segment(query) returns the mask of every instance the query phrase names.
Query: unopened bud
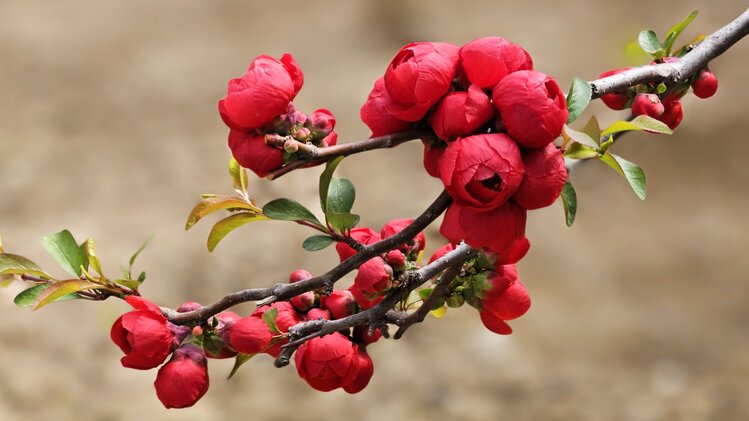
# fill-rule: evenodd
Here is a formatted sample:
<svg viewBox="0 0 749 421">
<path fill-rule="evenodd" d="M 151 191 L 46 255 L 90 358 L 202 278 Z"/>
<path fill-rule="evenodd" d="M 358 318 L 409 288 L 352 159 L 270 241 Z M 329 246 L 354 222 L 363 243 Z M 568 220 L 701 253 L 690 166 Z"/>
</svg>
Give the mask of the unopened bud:
<svg viewBox="0 0 749 421">
<path fill-rule="evenodd" d="M 204 332 L 202 327 L 198 325 L 198 326 L 193 327 L 192 331 L 192 335 L 196 337 L 199 336 L 203 335 Z"/>
<path fill-rule="evenodd" d="M 304 127 L 299 127 L 292 132 L 292 137 L 297 140 L 300 141 L 305 142 L 310 139 L 311 135 L 311 131 L 308 128 Z"/>
<path fill-rule="evenodd" d="M 298 151 L 299 146 L 297 141 L 293 139 L 289 139 L 284 142 L 283 147 L 284 151 L 288 152 L 289 153 L 294 153 Z"/>
</svg>

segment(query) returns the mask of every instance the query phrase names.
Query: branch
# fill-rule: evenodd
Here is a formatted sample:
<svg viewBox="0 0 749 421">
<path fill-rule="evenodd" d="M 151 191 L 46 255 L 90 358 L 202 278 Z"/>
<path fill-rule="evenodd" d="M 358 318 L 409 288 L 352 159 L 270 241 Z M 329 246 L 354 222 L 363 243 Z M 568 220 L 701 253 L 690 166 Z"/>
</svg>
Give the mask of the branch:
<svg viewBox="0 0 749 421">
<path fill-rule="evenodd" d="M 291 357 L 298 347 L 304 343 L 314 338 L 327 335 L 342 330 L 362 325 L 370 325 L 374 327 L 385 325 L 389 320 L 387 314 L 397 303 L 406 299 L 410 292 L 443 271 L 459 273 L 464 262 L 476 256 L 477 250 L 465 244 L 461 244 L 456 249 L 418 270 L 405 273 L 405 280 L 400 287 L 388 294 L 380 303 L 369 309 L 344 318 L 333 320 L 318 319 L 295 325 L 289 329 L 289 336 L 290 342 L 282 347 L 282 350 L 275 362 L 276 367 L 282 367 L 288 365 Z"/>
<path fill-rule="evenodd" d="M 213 304 L 188 312 L 181 313 L 168 309 L 163 309 L 165 314 L 171 322 L 178 325 L 207 319 L 220 312 L 240 303 L 251 301 L 258 301 L 258 305 L 264 305 L 289 299 L 305 292 L 321 288 L 332 289 L 335 282 L 371 258 L 391 250 L 401 244 L 406 243 L 429 225 L 446 210 L 452 199 L 447 192 L 443 191 L 428 208 L 403 230 L 392 236 L 370 245 L 365 246 L 356 254 L 338 265 L 324 274 L 302 281 L 294 283 L 280 283 L 268 288 L 262 288 L 248 289 L 228 294 Z"/>
<path fill-rule="evenodd" d="M 269 173 L 266 177 L 270 180 L 276 179 L 294 170 L 311 164 L 315 164 L 331 160 L 340 156 L 346 156 L 375 149 L 388 148 L 392 148 L 408 141 L 434 136 L 431 130 L 421 129 L 416 129 L 368 139 L 335 145 L 327 147 L 318 147 L 309 144 L 297 143 L 297 153 L 298 159 L 280 168 Z"/>
<path fill-rule="evenodd" d="M 720 55 L 749 33 L 749 8 L 730 23 L 707 37 L 676 63 L 664 63 L 639 67 L 600 79 L 589 82 L 592 88 L 592 97 L 597 98 L 605 94 L 616 92 L 647 82 L 664 82 L 671 86 L 676 86 L 681 84 L 698 71 L 706 66 L 712 60 Z"/>
</svg>

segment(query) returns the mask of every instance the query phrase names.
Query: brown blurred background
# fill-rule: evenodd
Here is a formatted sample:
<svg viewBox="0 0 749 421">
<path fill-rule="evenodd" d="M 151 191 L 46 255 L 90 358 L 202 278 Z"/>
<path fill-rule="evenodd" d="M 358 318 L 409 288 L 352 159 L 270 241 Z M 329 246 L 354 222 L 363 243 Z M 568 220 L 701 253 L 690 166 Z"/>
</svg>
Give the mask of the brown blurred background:
<svg viewBox="0 0 749 421">
<path fill-rule="evenodd" d="M 506 338 L 485 331 L 474 310 L 465 307 L 412 329 L 401 341 L 382 341 L 370 349 L 377 369 L 369 388 L 357 395 L 315 392 L 296 376 L 295 368 L 274 369 L 270 358 L 258 357 L 227 383 L 230 361 L 211 361 L 212 390 L 193 409 L 164 411 L 152 390 L 155 373 L 120 368 L 120 352 L 108 339 L 109 324 L 128 307 L 119 301 L 63 303 L 32 313 L 11 303 L 21 284 L 0 289 L 0 420 L 117 420 L 292 419 L 749 420 L 749 260 L 745 257 L 749 242 L 749 173 L 744 155 L 747 130 L 749 41 L 744 40 L 712 64 L 721 84 L 717 96 L 706 102 L 689 95 L 684 101 L 685 121 L 671 138 L 631 134 L 616 150 L 648 171 L 649 199 L 641 203 L 613 171 L 592 162 L 573 173 L 580 209 L 575 227 L 565 228 L 560 204 L 530 214 L 528 230 L 533 247 L 519 268 L 534 302 L 529 314 L 512 323 L 516 333 Z M 575 75 L 590 80 L 606 69 L 629 64 L 624 47 L 641 29 L 653 28 L 661 34 L 695 8 L 702 12 L 681 41 L 720 27 L 745 10 L 745 1 L 622 2 L 370 1 L 263 2 L 259 1 L 55 1 L 3 0 L 0 4 L 0 229 L 7 249 L 53 268 L 38 240 L 41 236 L 69 227 L 79 239 L 95 237 L 106 270 L 114 274 L 146 237 L 157 235 L 136 266 L 149 272 L 143 293 L 160 304 L 172 307 L 187 299 L 209 303 L 228 291 L 282 281 L 292 269 L 305 267 L 317 274 L 337 262 L 333 250 L 307 254 L 299 245 L 309 233 L 301 227 L 272 222 L 250 225 L 231 235 L 210 255 L 204 243 L 213 218 L 184 233 L 184 218 L 202 193 L 228 193 L 226 131 L 215 108 L 228 80 L 241 74 L 254 55 L 292 52 L 305 72 L 306 83 L 296 103 L 303 112 L 326 106 L 338 117 L 341 140 L 361 139 L 369 135 L 357 114 L 372 84 L 401 45 L 412 40 L 440 40 L 460 44 L 480 36 L 499 35 L 523 45 L 533 56 L 537 69 L 554 75 L 565 89 Z M 357 184 L 363 223 L 378 228 L 389 219 L 416 216 L 440 190 L 439 182 L 423 173 L 419 143 L 349 158 L 338 170 Z M 260 203 L 286 195 L 315 208 L 318 168 L 292 174 L 276 182 L 252 179 L 251 192 Z M 429 253 L 442 244 L 435 226 L 429 229 Z M 595 105 L 594 109 L 605 123 L 619 117 Z"/>
</svg>

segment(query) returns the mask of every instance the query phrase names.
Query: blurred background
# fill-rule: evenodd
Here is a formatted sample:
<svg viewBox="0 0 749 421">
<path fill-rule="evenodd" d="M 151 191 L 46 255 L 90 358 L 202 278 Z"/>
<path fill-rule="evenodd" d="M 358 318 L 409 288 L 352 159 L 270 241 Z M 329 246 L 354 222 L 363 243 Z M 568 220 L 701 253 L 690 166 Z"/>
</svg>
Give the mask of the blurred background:
<svg viewBox="0 0 749 421">
<path fill-rule="evenodd" d="M 0 409 L 2 420 L 205 420 L 252 416 L 267 420 L 300 419 L 749 420 L 749 259 L 745 258 L 749 242 L 749 171 L 746 165 L 749 41 L 743 40 L 711 65 L 721 84 L 716 96 L 704 102 L 689 94 L 684 100 L 685 120 L 672 137 L 632 134 L 616 147 L 618 153 L 644 167 L 649 179 L 649 198 L 640 203 L 622 178 L 599 163 L 584 164 L 573 173 L 580 208 L 574 228 L 564 226 L 561 203 L 529 215 L 528 234 L 534 247 L 518 266 L 534 303 L 529 313 L 512 324 L 515 334 L 502 338 L 484 329 L 476 311 L 467 306 L 413 328 L 399 341 L 382 341 L 369 348 L 377 369 L 369 387 L 358 395 L 316 392 L 299 379 L 293 367 L 274 369 L 270 357 L 258 357 L 227 383 L 231 361 L 211 361 L 212 390 L 192 409 L 166 411 L 157 400 L 152 385 L 156 372 L 122 369 L 119 364 L 120 352 L 108 337 L 110 323 L 129 307 L 120 301 L 59 303 L 34 313 L 12 305 L 21 284 L 0 289 Z M 745 10 L 745 1 L 619 2 L 582 1 L 548 2 L 386 0 L 304 2 L 135 0 L 124 2 L 3 0 L 0 4 L 0 229 L 6 250 L 54 268 L 38 238 L 67 227 L 81 240 L 93 236 L 106 271 L 115 274 L 146 237 L 156 237 L 135 266 L 149 273 L 141 292 L 161 305 L 174 307 L 186 299 L 209 303 L 230 290 L 274 284 L 299 267 L 319 274 L 338 261 L 333 249 L 308 254 L 299 246 L 309 232 L 300 226 L 270 222 L 249 225 L 228 236 L 211 255 L 204 244 L 214 217 L 184 233 L 184 220 L 201 193 L 229 193 L 227 132 L 215 109 L 229 79 L 241 75 L 253 56 L 291 52 L 305 71 L 305 86 L 295 102 L 305 113 L 324 106 L 336 114 L 341 141 L 366 138 L 370 133 L 357 117 L 360 105 L 399 47 L 413 39 L 462 43 L 481 36 L 499 35 L 524 46 L 532 55 L 537 69 L 555 76 L 565 91 L 575 76 L 590 80 L 606 69 L 634 64 L 624 49 L 641 29 L 652 28 L 661 34 L 696 8 L 701 13 L 680 41 L 718 29 Z M 377 229 L 388 219 L 417 216 L 441 189 L 439 181 L 427 176 L 421 166 L 420 143 L 348 158 L 338 171 L 356 183 L 362 223 Z M 250 191 L 260 204 L 285 195 L 316 209 L 318 168 L 294 173 L 274 182 L 251 179 Z M 622 117 L 595 104 L 579 124 L 594 112 L 605 123 Z M 429 254 L 443 243 L 435 226 L 427 230 Z"/>
</svg>

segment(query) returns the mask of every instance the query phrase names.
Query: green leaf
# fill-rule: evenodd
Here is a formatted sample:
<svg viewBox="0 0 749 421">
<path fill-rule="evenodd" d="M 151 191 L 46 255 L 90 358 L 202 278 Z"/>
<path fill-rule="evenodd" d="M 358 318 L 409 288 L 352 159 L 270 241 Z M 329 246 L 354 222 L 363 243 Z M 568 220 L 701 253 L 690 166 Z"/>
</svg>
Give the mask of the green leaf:
<svg viewBox="0 0 749 421">
<path fill-rule="evenodd" d="M 331 181 L 328 192 L 326 214 L 331 213 L 339 213 L 341 214 L 350 213 L 355 199 L 355 189 L 352 182 L 345 178 L 339 178 L 335 177 Z"/>
<path fill-rule="evenodd" d="M 579 78 L 574 78 L 567 97 L 566 99 L 569 115 L 567 121 L 567 125 L 577 119 L 587 106 L 592 98 L 592 88 L 589 83 Z"/>
<path fill-rule="evenodd" d="M 660 95 L 661 94 L 665 93 L 667 89 L 667 86 L 663 83 L 659 83 L 656 87 L 656 93 Z"/>
<path fill-rule="evenodd" d="M 564 156 L 571 159 L 588 159 L 597 158 L 599 154 L 598 148 L 596 148 L 576 142 L 572 142 L 567 148 L 565 152 L 564 151 Z"/>
<path fill-rule="evenodd" d="M 212 213 L 223 210 L 244 210 L 256 213 L 262 213 L 260 209 L 242 197 L 236 196 L 219 196 L 204 199 L 193 208 L 189 215 L 184 230 L 188 230 L 196 224 L 202 218 Z"/>
<path fill-rule="evenodd" d="M 304 240 L 302 246 L 305 250 L 310 252 L 322 250 L 335 242 L 335 240 L 329 236 L 323 235 L 314 235 Z"/>
<path fill-rule="evenodd" d="M 329 195 L 328 192 L 334 172 L 337 167 L 343 159 L 342 155 L 328 162 L 325 169 L 321 175 L 319 181 L 319 194 L 322 212 L 327 213 L 327 203 Z"/>
<path fill-rule="evenodd" d="M 234 365 L 227 379 L 227 380 L 232 378 L 236 373 L 241 366 L 250 360 L 253 356 L 258 355 L 256 354 L 244 354 L 240 353 L 236 356 Z"/>
<path fill-rule="evenodd" d="M 644 131 L 662 134 L 672 134 L 671 129 L 665 124 L 647 115 L 641 115 L 630 121 L 617 121 L 612 124 L 601 133 L 602 137 L 607 137 L 615 133 L 629 131 Z"/>
<path fill-rule="evenodd" d="M 117 279 L 112 281 L 113 282 L 119 285 L 121 285 L 131 289 L 135 289 L 139 288 L 142 282 L 142 281 L 138 280 L 124 279 Z"/>
<path fill-rule="evenodd" d="M 261 214 L 242 212 L 230 216 L 221 220 L 214 225 L 209 234 L 207 241 L 207 247 L 210 252 L 212 252 L 223 238 L 231 232 L 241 226 L 254 221 L 265 220 L 270 219 L 266 216 Z"/>
<path fill-rule="evenodd" d="M 277 335 L 282 333 L 278 327 L 276 323 L 276 318 L 278 314 L 279 310 L 276 308 L 271 308 L 263 313 L 262 316 L 263 321 L 264 321 L 273 334 Z"/>
<path fill-rule="evenodd" d="M 633 163 L 628 161 L 621 157 L 607 152 L 607 153 L 598 158 L 603 162 L 626 178 L 632 189 L 640 200 L 645 200 L 647 193 L 647 186 L 646 177 L 643 170 L 640 167 Z"/>
<path fill-rule="evenodd" d="M 660 42 L 656 33 L 652 30 L 645 30 L 640 32 L 638 36 L 638 40 L 639 44 L 644 51 L 649 54 L 655 58 L 659 58 L 663 56 L 665 52 L 662 48 Z"/>
<path fill-rule="evenodd" d="M 14 299 L 15 304 L 20 307 L 31 307 L 39 295 L 47 288 L 51 286 L 50 284 L 40 284 L 27 289 L 18 294 Z M 60 297 L 55 300 L 56 302 L 76 299 L 80 298 L 77 294 L 68 294 Z"/>
<path fill-rule="evenodd" d="M 443 306 L 429 312 L 434 317 L 438 319 L 443 318 L 447 311 L 448 306 L 444 305 Z"/>
<path fill-rule="evenodd" d="M 358 224 L 360 220 L 360 216 L 356 214 L 344 213 L 327 213 L 327 219 L 329 224 L 337 229 L 342 233 L 344 233 L 352 228 Z"/>
<path fill-rule="evenodd" d="M 82 273 L 81 266 L 86 267 L 89 265 L 85 255 L 72 235 L 68 230 L 64 230 L 57 233 L 42 237 L 42 243 L 47 251 L 57 262 L 60 266 L 71 274 L 80 277 Z"/>
<path fill-rule="evenodd" d="M 230 160 L 228 169 L 233 183 L 233 187 L 237 192 L 245 197 L 249 196 L 248 195 L 248 176 L 246 170 L 240 166 L 240 164 L 232 157 Z"/>
<path fill-rule="evenodd" d="M 690 13 L 686 18 L 669 29 L 666 35 L 666 40 L 664 43 L 664 48 L 666 55 L 670 54 L 672 48 L 674 43 L 677 38 L 690 23 L 695 19 L 698 14 L 697 10 Z"/>
<path fill-rule="evenodd" d="M 431 294 L 433 290 L 432 288 L 425 288 L 418 291 L 419 298 L 420 297 L 422 300 L 426 300 Z"/>
<path fill-rule="evenodd" d="M 152 234 L 152 236 L 145 240 L 142 244 L 131 257 L 129 260 L 129 265 L 131 271 L 133 265 L 139 255 L 148 245 L 152 240 L 154 237 Z"/>
<path fill-rule="evenodd" d="M 581 144 L 589 146 L 596 149 L 598 148 L 598 144 L 595 139 L 584 132 L 577 131 L 565 125 L 563 128 L 563 136 L 566 135 L 571 140 Z"/>
<path fill-rule="evenodd" d="M 565 221 L 567 226 L 570 227 L 574 224 L 577 208 L 577 201 L 576 192 L 574 188 L 569 179 L 568 179 L 563 187 L 561 194 L 565 215 Z"/>
<path fill-rule="evenodd" d="M 584 133 L 591 138 L 595 140 L 596 144 L 600 143 L 601 134 L 601 130 L 598 122 L 596 117 L 592 116 L 581 130 L 582 133 Z"/>
<path fill-rule="evenodd" d="M 262 210 L 263 214 L 268 218 L 275 220 L 300 221 L 305 221 L 310 222 L 319 226 L 322 226 L 318 219 L 305 207 L 299 203 L 293 200 L 285 198 L 281 198 L 272 201 L 265 205 Z"/>
<path fill-rule="evenodd" d="M 76 279 L 71 280 L 67 280 L 48 285 L 45 289 L 38 294 L 32 305 L 34 311 L 46 305 L 56 301 L 64 296 L 85 290 L 100 289 L 106 288 L 105 286 L 84 280 Z"/>
<path fill-rule="evenodd" d="M 93 239 L 89 238 L 81 245 L 83 251 L 90 266 L 95 269 L 100 276 L 103 276 L 103 272 L 101 266 L 100 260 L 95 253 L 95 245 Z"/>
<path fill-rule="evenodd" d="M 54 280 L 54 278 L 42 270 L 37 264 L 22 256 L 8 253 L 0 253 L 0 275 L 25 274 Z"/>
</svg>

